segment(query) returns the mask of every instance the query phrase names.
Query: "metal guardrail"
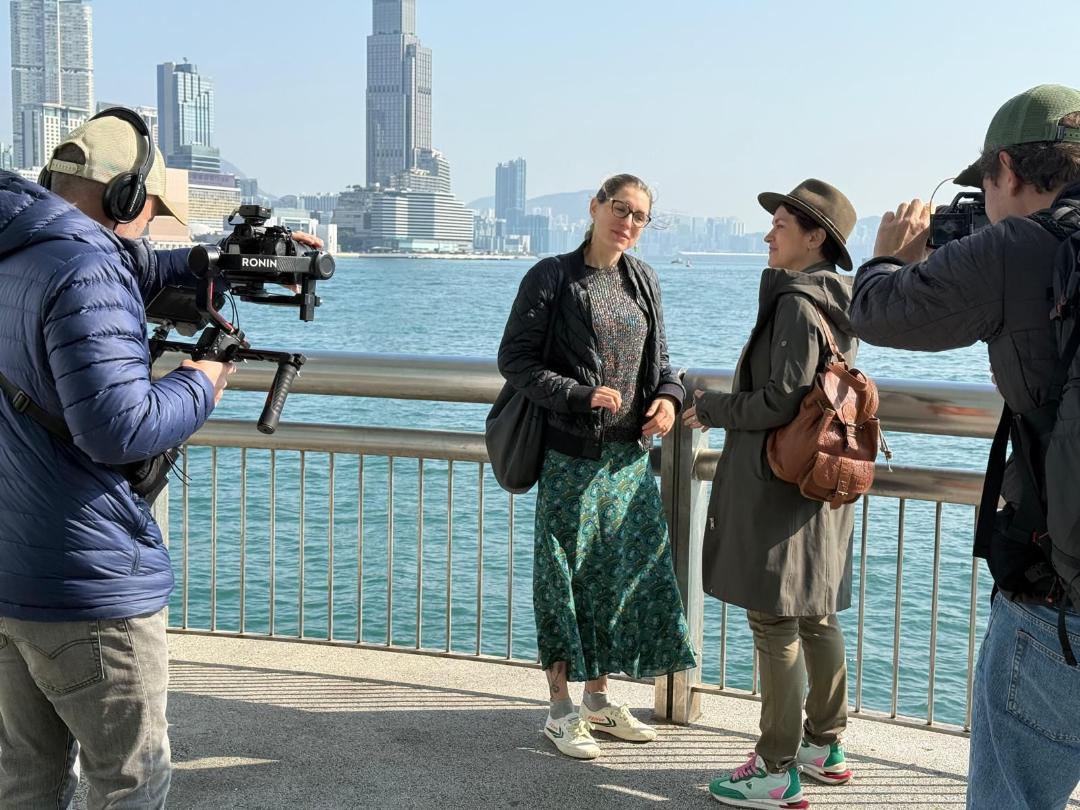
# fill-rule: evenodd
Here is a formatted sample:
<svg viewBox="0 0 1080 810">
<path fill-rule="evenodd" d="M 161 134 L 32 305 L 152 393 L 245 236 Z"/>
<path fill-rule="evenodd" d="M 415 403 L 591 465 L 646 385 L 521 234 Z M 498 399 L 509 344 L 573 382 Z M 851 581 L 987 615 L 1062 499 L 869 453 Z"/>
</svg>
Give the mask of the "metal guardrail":
<svg viewBox="0 0 1080 810">
<path fill-rule="evenodd" d="M 256 432 L 250 422 L 213 419 L 188 444 L 211 448 L 208 596 L 210 605 L 208 627 L 193 627 L 189 616 L 192 582 L 189 503 L 191 488 L 183 489 L 182 524 L 179 538 L 183 553 L 182 609 L 179 630 L 406 649 L 394 641 L 395 593 L 395 459 L 416 459 L 417 541 L 415 592 L 406 596 L 416 612 L 415 636 L 409 649 L 425 653 L 536 666 L 536 661 L 514 656 L 514 496 L 507 497 L 507 605 L 505 655 L 484 654 L 485 465 L 487 460 L 482 433 L 452 431 L 283 423 L 272 437 Z M 878 718 L 862 708 L 868 516 L 873 498 L 899 499 L 890 711 L 881 718 L 951 730 L 934 720 L 934 704 L 943 504 L 976 505 L 982 476 L 972 471 L 896 466 L 878 479 L 862 506 L 854 711 Z M 480 403 L 492 402 L 503 384 L 491 359 L 315 352 L 293 387 L 293 393 Z M 654 461 L 668 515 L 676 573 L 697 649 L 702 650 L 705 596 L 701 587 L 701 545 L 710 480 L 720 453 L 709 449 L 702 433 L 679 426 L 666 437 Z M 278 537 L 279 459 L 280 453 L 299 454 L 299 490 L 294 494 L 302 517 L 308 507 L 306 473 L 309 453 L 328 454 L 321 514 L 327 517 L 328 531 L 321 562 L 327 564 L 325 638 L 305 629 L 305 552 L 312 548 L 300 518 L 294 538 L 297 592 L 295 632 L 282 632 L 276 611 L 281 595 L 276 579 L 282 539 Z M 934 548 L 927 711 L 924 720 L 898 714 L 899 652 L 902 630 L 901 596 L 904 555 L 904 512 L 911 500 L 935 504 Z M 878 380 L 881 419 L 895 432 L 987 438 L 993 435 L 1001 402 L 992 387 Z M 455 463 L 476 465 L 476 479 L 466 488 L 476 499 L 475 525 L 476 589 L 474 610 L 475 644 L 472 654 L 455 648 L 452 642 L 455 490 Z M 428 459 L 446 462 L 445 613 L 444 644 L 431 648 L 423 640 L 424 570 L 425 473 Z M 219 449 L 239 448 L 240 470 L 235 486 L 240 506 L 239 630 L 222 632 L 217 623 L 218 579 Z M 380 644 L 364 640 L 364 567 L 366 470 L 372 459 L 386 459 L 385 637 Z M 252 632 L 248 616 L 249 591 L 246 573 L 252 562 L 248 541 L 249 453 L 270 451 L 264 484 L 270 504 L 267 537 L 268 632 Z M 340 599 L 340 564 L 335 563 L 335 508 L 343 501 L 335 476 L 343 458 L 355 459 L 357 474 L 346 500 L 356 495 L 355 593 L 356 632 L 345 639 L 334 625 L 335 599 Z M 751 690 L 733 690 L 726 682 L 728 626 L 726 605 L 721 611 L 719 684 L 702 684 L 702 667 L 656 680 L 656 710 L 677 722 L 690 722 L 697 716 L 702 693 L 756 693 L 756 669 Z M 970 693 L 975 653 L 978 567 L 973 562 L 968 603 L 966 730 L 970 722 Z M 274 370 L 244 365 L 230 381 L 231 389 L 266 391 Z M 729 389 L 730 374 L 693 368 L 685 374 L 687 388 Z M 160 365 L 169 369 L 171 358 L 166 355 Z"/>
</svg>

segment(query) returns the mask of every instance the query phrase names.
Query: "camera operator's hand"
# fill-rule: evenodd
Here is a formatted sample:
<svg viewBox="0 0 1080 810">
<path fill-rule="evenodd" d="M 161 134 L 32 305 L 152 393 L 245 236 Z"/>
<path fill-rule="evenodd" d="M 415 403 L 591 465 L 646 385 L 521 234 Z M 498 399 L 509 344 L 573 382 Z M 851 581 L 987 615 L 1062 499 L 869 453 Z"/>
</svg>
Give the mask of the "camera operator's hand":
<svg viewBox="0 0 1080 810">
<path fill-rule="evenodd" d="M 226 363 L 208 360 L 185 360 L 180 364 L 184 367 L 197 369 L 207 377 L 213 385 L 215 390 L 215 405 L 219 402 L 227 385 L 227 377 L 235 372 L 235 364 L 230 362 Z"/>
<path fill-rule="evenodd" d="M 321 239 L 314 235 L 306 232 L 296 231 L 292 231 L 289 236 L 298 243 L 310 248 L 319 249 L 323 248 L 323 243 Z"/>
<path fill-rule="evenodd" d="M 306 247 L 318 250 L 323 248 L 323 243 L 321 239 L 314 235 L 306 232 L 292 231 L 289 237 L 294 241 Z M 299 284 L 285 284 L 281 285 L 295 294 L 301 293 L 301 288 Z"/>
<path fill-rule="evenodd" d="M 926 244 L 929 233 L 930 208 L 917 198 L 908 203 L 901 203 L 895 212 L 889 211 L 883 215 L 877 234 L 874 251 L 874 256 L 894 256 L 906 263 L 921 262 L 928 253 Z"/>
</svg>

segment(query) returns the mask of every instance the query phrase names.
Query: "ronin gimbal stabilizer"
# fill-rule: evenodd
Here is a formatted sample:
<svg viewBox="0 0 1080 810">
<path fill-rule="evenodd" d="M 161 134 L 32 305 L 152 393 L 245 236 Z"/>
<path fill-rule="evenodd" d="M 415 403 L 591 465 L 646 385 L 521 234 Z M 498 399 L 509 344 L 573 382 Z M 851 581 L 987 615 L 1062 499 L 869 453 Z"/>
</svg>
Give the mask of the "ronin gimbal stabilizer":
<svg viewBox="0 0 1080 810">
<path fill-rule="evenodd" d="M 197 246 L 190 251 L 189 266 L 198 281 L 195 288 L 167 287 L 153 299 L 146 310 L 147 320 L 159 324 L 150 340 L 151 357 L 154 361 L 166 350 L 183 352 L 198 360 L 229 362 L 244 360 L 277 362 L 278 368 L 258 422 L 258 430 L 269 435 L 275 431 L 292 382 L 306 359 L 302 354 L 252 348 L 241 330 L 219 312 L 228 294 L 253 303 L 298 307 L 301 321 L 312 321 L 320 300 L 315 294 L 317 282 L 329 279 L 335 271 L 335 262 L 330 253 L 309 249 L 292 239 L 288 228 L 277 226 L 266 227 L 262 224 L 270 217 L 271 210 L 257 205 L 243 205 L 237 211 L 242 220 L 219 246 Z M 196 344 L 167 340 L 172 329 L 189 338 L 203 330 Z M 290 294 L 270 293 L 264 287 L 268 284 L 284 285 L 299 290 Z"/>
</svg>

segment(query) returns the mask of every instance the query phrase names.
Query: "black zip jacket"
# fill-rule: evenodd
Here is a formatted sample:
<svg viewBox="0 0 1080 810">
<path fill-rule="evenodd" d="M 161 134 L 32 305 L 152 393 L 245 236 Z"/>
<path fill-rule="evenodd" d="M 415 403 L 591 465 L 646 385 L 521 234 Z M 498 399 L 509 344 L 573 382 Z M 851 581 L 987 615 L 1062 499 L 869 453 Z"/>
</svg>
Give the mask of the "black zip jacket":
<svg viewBox="0 0 1080 810">
<path fill-rule="evenodd" d="M 498 370 L 510 383 L 548 411 L 547 447 L 572 456 L 599 459 L 603 436 L 601 410 L 589 407 L 593 390 L 602 384 L 602 360 L 592 319 L 583 244 L 574 252 L 541 260 L 528 271 L 522 281 L 505 328 L 498 355 Z M 644 349 L 643 390 L 646 407 L 661 394 L 672 398 L 678 411 L 684 398 L 684 388 L 669 361 L 659 286 L 654 269 L 637 258 L 623 254 L 619 265 L 627 272 L 636 301 L 647 315 L 649 326 Z M 543 358 L 547 330 L 553 329 L 549 358 Z M 652 441 L 643 437 L 640 443 L 644 450 Z"/>
</svg>

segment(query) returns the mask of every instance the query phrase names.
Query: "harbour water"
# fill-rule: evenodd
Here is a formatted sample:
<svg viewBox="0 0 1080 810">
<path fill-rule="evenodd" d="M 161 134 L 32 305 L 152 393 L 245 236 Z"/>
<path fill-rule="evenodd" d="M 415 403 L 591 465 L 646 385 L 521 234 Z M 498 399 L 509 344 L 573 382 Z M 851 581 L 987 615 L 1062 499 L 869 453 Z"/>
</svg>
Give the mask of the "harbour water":
<svg viewBox="0 0 1080 810">
<path fill-rule="evenodd" d="M 188 455 L 187 521 L 182 487 L 174 486 L 170 503 L 171 542 L 178 585 L 171 604 L 171 624 L 205 629 L 211 625 L 210 559 L 217 558 L 213 619 L 218 630 L 240 629 L 241 559 L 244 573 L 244 628 L 250 632 L 269 632 L 272 569 L 275 633 L 297 634 L 301 620 L 308 635 L 333 637 L 382 643 L 388 638 L 387 606 L 393 602 L 392 643 L 534 659 L 531 593 L 532 496 L 516 497 L 511 548 L 507 497 L 485 472 L 481 522 L 478 507 L 481 482 L 477 464 L 453 464 L 453 511 L 448 521 L 448 463 L 424 461 L 422 500 L 418 486 L 421 464 L 409 458 L 393 461 L 393 512 L 389 511 L 390 464 L 386 458 L 334 456 L 332 520 L 330 509 L 331 476 L 328 455 L 308 453 L 303 463 L 304 503 L 301 521 L 299 453 L 277 453 L 275 497 L 269 498 L 269 451 L 247 451 L 246 509 L 241 510 L 240 450 L 216 450 L 216 482 L 212 480 L 211 450 L 192 447 Z M 312 324 L 295 320 L 295 311 L 239 303 L 240 322 L 254 346 L 270 348 L 494 357 L 517 286 L 532 262 L 381 259 L 340 259 L 335 277 L 320 287 L 323 304 Z M 671 359 L 676 367 L 733 368 L 755 317 L 762 261 L 741 257 L 695 257 L 692 267 L 656 262 L 662 288 Z M 966 689 L 972 508 L 946 505 L 942 510 L 941 599 L 937 639 L 935 720 L 962 724 Z M 907 503 L 903 516 L 903 565 L 899 580 L 903 622 L 899 653 L 898 712 L 925 717 L 930 649 L 930 606 L 935 512 L 933 504 Z M 862 702 L 869 709 L 890 711 L 900 509 L 896 500 L 877 498 L 869 511 Z M 293 395 L 282 421 L 482 431 L 486 405 Z M 915 378 L 978 383 L 990 382 L 984 347 L 978 346 L 930 355 L 862 347 L 858 365 L 877 378 Z M 988 441 L 889 434 L 899 464 L 978 469 L 986 456 Z M 751 646 L 741 610 L 729 609 L 725 684 L 751 688 Z M 720 605 L 707 599 L 703 679 L 720 682 Z M 214 416 L 251 419 L 253 432 L 263 396 L 229 391 Z M 854 672 L 856 605 L 841 615 Z M 211 490 L 216 491 L 216 544 L 211 548 Z M 523 670 L 508 670 L 508 677 L 538 678 Z M 274 544 L 271 570 L 270 524 L 273 503 Z M 988 605 L 980 599 L 979 636 Z M 989 595 L 989 581 L 981 576 L 980 594 Z M 720 447 L 723 436 L 715 430 L 709 440 Z M 860 559 L 855 556 L 856 596 Z"/>
</svg>

